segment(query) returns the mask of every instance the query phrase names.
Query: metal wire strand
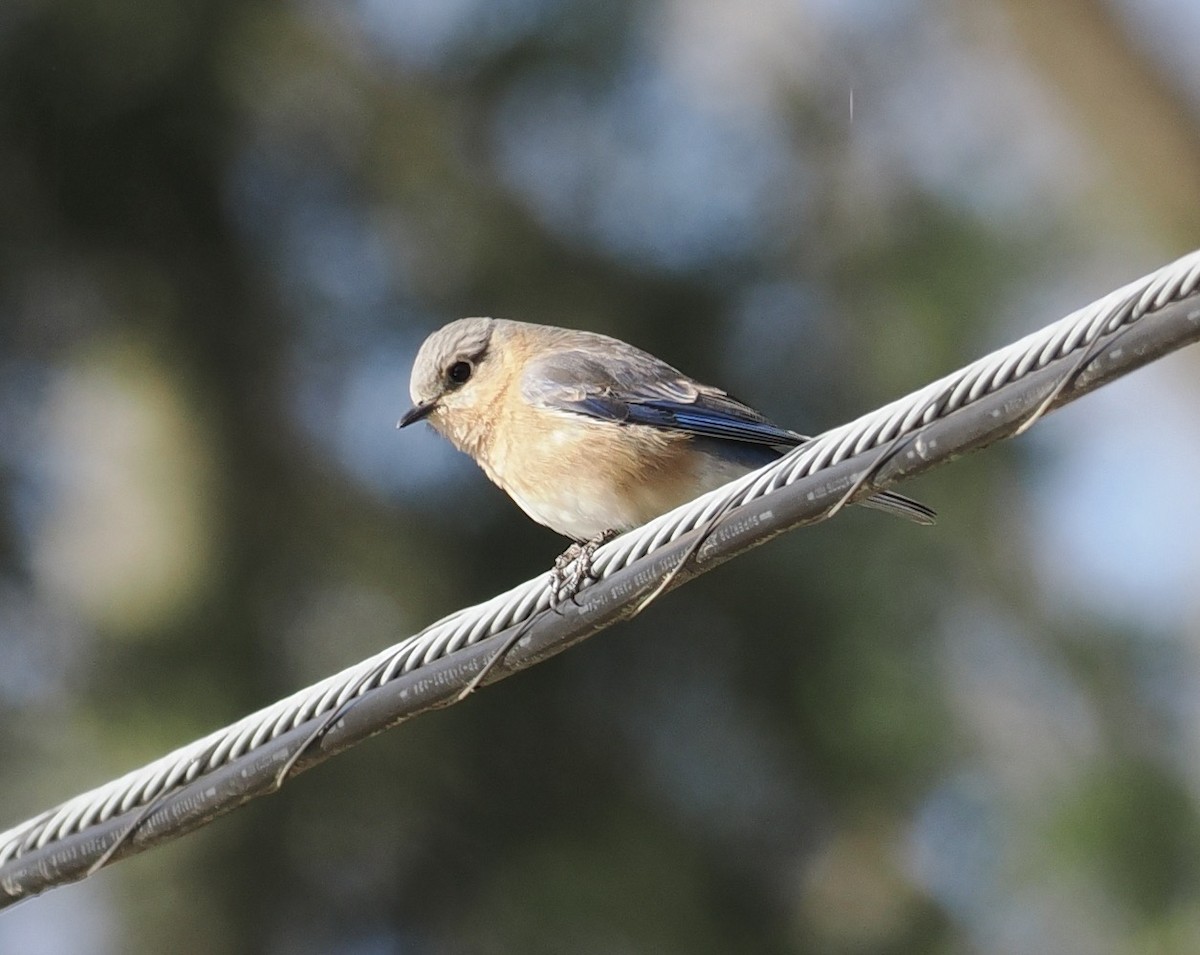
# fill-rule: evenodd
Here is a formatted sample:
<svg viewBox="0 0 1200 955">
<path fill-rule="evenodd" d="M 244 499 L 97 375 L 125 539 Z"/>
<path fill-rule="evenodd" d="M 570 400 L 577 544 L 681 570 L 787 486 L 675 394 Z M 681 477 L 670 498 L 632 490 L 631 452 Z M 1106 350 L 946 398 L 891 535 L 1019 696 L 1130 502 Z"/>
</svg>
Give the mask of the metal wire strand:
<svg viewBox="0 0 1200 955">
<path fill-rule="evenodd" d="M 1200 293 L 1200 250 L 1114 292 L 1096 302 L 909 395 L 800 446 L 772 464 L 673 511 L 599 548 L 592 561 L 593 576 L 601 581 L 660 550 L 698 527 L 712 528 L 729 512 L 859 454 L 880 449 L 877 459 L 848 486 L 843 501 L 869 493 L 878 468 L 893 457 L 925 457 L 922 429 L 1070 355 L 1078 358 L 1031 415 L 1030 423 L 1042 415 L 1088 366 L 1113 333 L 1130 329 L 1145 316 Z M 530 580 L 477 606 L 460 610 L 394 646 L 136 770 L 0 833 L 0 877 L 7 862 L 136 809 L 140 812 L 116 845 L 109 843 L 96 865 L 106 861 L 156 806 L 177 787 L 222 768 L 313 720 L 319 720 L 278 771 L 276 785 L 282 783 L 297 759 L 369 691 L 472 648 L 475 643 L 518 625 L 526 625 L 550 606 L 549 576 Z M 0 901 L 21 895 L 0 878 Z M 1187 318 L 1200 326 L 1199 305 Z"/>
</svg>

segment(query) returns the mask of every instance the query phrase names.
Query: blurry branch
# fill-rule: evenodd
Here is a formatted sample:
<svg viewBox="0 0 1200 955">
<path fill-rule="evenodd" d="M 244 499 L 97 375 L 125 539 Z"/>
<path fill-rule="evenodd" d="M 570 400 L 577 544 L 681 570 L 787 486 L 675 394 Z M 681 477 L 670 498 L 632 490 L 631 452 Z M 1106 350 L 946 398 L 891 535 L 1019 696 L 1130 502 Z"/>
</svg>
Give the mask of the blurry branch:
<svg viewBox="0 0 1200 955">
<path fill-rule="evenodd" d="M 632 614 L 669 574 L 673 588 L 792 528 L 826 519 L 847 503 L 1027 429 L 1049 411 L 1186 344 L 1200 340 L 1200 252 L 1196 252 L 894 403 L 812 440 L 771 465 L 689 503 L 608 544 L 597 553 L 595 567 L 600 579 L 557 612 L 550 611 L 547 579 L 533 579 L 479 606 L 461 610 L 397 645 L 158 760 L 0 834 L 0 907 L 87 875 L 108 862 L 174 839 L 258 796 L 274 792 L 292 776 L 365 739 L 418 714 L 457 702 L 485 669 L 487 685 L 541 661 Z"/>
<path fill-rule="evenodd" d="M 1200 228 L 1200 119 L 1178 88 L 1172 87 L 1147 50 L 1136 45 L 1111 0 L 999 0 L 1032 61 L 1064 97 L 1066 103 L 1103 154 L 1111 160 L 1121 194 L 1136 196 L 1150 211 L 1168 242 L 1191 242 Z"/>
</svg>

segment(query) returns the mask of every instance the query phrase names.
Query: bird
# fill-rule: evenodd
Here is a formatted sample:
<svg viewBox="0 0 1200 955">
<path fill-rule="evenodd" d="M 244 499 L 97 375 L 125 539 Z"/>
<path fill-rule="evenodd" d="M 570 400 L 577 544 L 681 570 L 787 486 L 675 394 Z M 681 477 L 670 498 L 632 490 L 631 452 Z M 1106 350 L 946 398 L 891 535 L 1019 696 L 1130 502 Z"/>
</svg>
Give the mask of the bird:
<svg viewBox="0 0 1200 955">
<path fill-rule="evenodd" d="M 455 320 L 429 335 L 420 347 L 411 372 L 410 391 L 413 405 L 396 424 L 399 429 L 423 420 L 470 457 L 531 519 L 574 541 L 556 567 L 614 537 L 776 459 L 810 438 L 779 426 L 719 388 L 704 384 L 642 349 L 601 333 L 494 318 L 476 317 Z M 925 525 L 934 523 L 936 513 L 925 505 L 887 490 L 858 502 Z"/>
</svg>

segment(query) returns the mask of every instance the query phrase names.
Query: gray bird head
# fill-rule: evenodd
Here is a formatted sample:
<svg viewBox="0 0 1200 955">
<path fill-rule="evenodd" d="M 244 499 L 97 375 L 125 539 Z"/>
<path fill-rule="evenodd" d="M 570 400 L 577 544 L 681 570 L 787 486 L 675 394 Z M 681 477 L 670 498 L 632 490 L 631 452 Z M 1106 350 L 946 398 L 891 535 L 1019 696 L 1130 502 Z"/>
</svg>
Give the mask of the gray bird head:
<svg viewBox="0 0 1200 955">
<path fill-rule="evenodd" d="M 421 346 L 412 369 L 410 393 L 415 405 L 400 419 L 397 426 L 401 428 L 427 417 L 439 430 L 444 413 L 473 403 L 476 383 L 481 372 L 486 372 L 489 345 L 498 321 L 490 318 L 466 318 L 452 322 L 430 335 Z"/>
</svg>

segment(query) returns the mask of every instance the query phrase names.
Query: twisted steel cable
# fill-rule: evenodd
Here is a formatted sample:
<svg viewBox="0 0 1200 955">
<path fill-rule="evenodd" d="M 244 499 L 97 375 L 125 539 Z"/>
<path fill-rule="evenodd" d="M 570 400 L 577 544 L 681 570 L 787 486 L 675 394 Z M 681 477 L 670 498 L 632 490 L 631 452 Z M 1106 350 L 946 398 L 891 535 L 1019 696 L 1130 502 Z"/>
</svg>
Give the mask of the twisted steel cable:
<svg viewBox="0 0 1200 955">
<path fill-rule="evenodd" d="M 596 551 L 592 583 L 561 613 L 545 613 L 552 603 L 548 577 L 533 579 L 474 607 L 459 610 L 396 645 L 134 771 L 0 833 L 0 908 L 56 884 L 81 878 L 108 861 L 194 829 L 251 798 L 275 790 L 288 775 L 426 709 L 451 703 L 497 663 L 496 638 L 509 637 L 498 653 L 513 650 L 490 677 L 498 679 L 550 655 L 639 609 L 646 594 L 657 595 L 665 575 L 675 585 L 789 528 L 828 517 L 846 503 L 969 450 L 1023 431 L 1049 409 L 1200 337 L 1200 254 L 1199 250 L 903 398 L 815 438 L 768 465 L 620 537 Z"/>
</svg>

